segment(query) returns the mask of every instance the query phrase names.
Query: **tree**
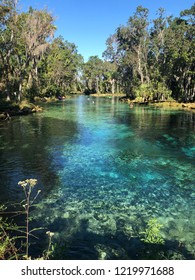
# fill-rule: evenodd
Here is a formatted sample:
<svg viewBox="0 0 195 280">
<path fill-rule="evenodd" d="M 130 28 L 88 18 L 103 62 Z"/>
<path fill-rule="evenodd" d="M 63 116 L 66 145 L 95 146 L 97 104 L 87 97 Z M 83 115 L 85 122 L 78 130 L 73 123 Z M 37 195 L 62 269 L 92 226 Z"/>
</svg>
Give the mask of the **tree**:
<svg viewBox="0 0 195 280">
<path fill-rule="evenodd" d="M 167 31 L 165 44 L 166 44 L 165 50 L 166 58 L 166 67 L 169 71 L 170 86 L 173 92 L 173 96 L 177 99 L 182 100 L 187 102 L 195 100 L 195 26 L 194 22 L 195 8 L 195 4 L 189 10 L 185 10 L 180 14 L 180 18 L 176 18 L 171 21 L 169 27 Z"/>
<path fill-rule="evenodd" d="M 129 18 L 127 26 L 119 27 L 117 30 L 117 35 L 119 43 L 119 50 L 123 51 L 124 55 L 129 61 L 131 63 L 134 70 L 133 75 L 136 74 L 136 79 L 137 77 L 141 84 L 145 83 L 149 83 L 149 79 L 147 66 L 147 62 L 149 42 L 149 37 L 147 28 L 149 23 L 148 22 L 148 9 L 141 7 L 143 6 L 138 6 L 133 16 Z"/>
<path fill-rule="evenodd" d="M 115 93 L 117 89 L 116 78 L 116 64 L 112 62 L 106 61 L 104 61 L 96 56 L 91 56 L 87 62 L 83 65 L 83 78 L 85 86 L 85 92 L 89 94 L 92 93 L 110 93 L 114 94 Z"/>
<path fill-rule="evenodd" d="M 102 56 L 104 57 L 105 61 L 106 68 L 109 68 L 110 70 L 109 72 L 111 88 L 111 92 L 113 93 L 121 91 L 120 86 L 120 82 L 121 78 L 119 72 L 119 66 L 121 62 L 122 56 L 121 52 L 119 50 L 119 43 L 117 38 L 117 34 L 116 33 L 112 35 L 106 40 L 106 45 L 107 47 Z"/>
<path fill-rule="evenodd" d="M 166 59 L 165 48 L 165 39 L 168 26 L 168 23 L 171 19 L 171 17 L 165 17 L 165 11 L 162 7 L 157 12 L 158 17 L 153 20 L 153 25 L 150 30 L 150 44 L 148 56 L 148 66 L 151 85 L 150 89 L 151 91 L 150 97 L 154 100 L 160 100 L 160 99 L 164 100 L 168 98 L 171 92 L 168 90 L 168 81 L 169 83 L 168 74 L 168 70 L 165 63 Z"/>
<path fill-rule="evenodd" d="M 195 13 L 195 4 L 189 9 L 182 11 L 179 18 L 166 17 L 164 9 L 160 8 L 158 11 L 158 17 L 153 20 L 152 24 L 149 30 L 148 9 L 138 6 L 133 16 L 130 16 L 127 25 L 119 27 L 114 35 L 110 36 L 106 42 L 107 48 L 103 54 L 106 59 L 116 65 L 116 70 L 115 75 L 120 83 L 122 89 L 129 97 L 141 100 L 166 100 L 171 96 L 178 100 L 189 102 L 195 100 L 195 21 L 194 17 Z"/>
<path fill-rule="evenodd" d="M 46 54 L 42 64 L 41 63 L 40 71 L 42 78 L 42 89 L 43 93 L 48 93 L 56 95 L 56 96 L 66 92 L 76 91 L 80 86 L 79 75 L 79 71 L 82 64 L 83 60 L 82 56 L 78 54 L 77 49 L 75 45 L 66 41 L 61 37 L 57 37 L 52 43 Z"/>
<path fill-rule="evenodd" d="M 22 87 L 26 82 L 26 88 L 30 93 L 37 84 L 38 86 L 38 66 L 44 54 L 49 46 L 49 42 L 48 39 L 53 37 L 55 29 L 56 29 L 53 23 L 54 19 L 46 10 L 35 10 L 31 8 L 28 13 L 23 13 L 18 16 L 17 29 L 19 41 L 18 42 L 18 46 L 19 46 L 16 50 L 16 55 L 18 63 L 18 70 L 19 88 L 18 99 L 20 100 L 22 92 Z"/>
<path fill-rule="evenodd" d="M 105 58 L 115 64 L 117 69 L 115 73 L 115 77 L 117 77 L 117 85 L 120 85 L 120 88 L 129 96 L 134 97 L 133 87 L 141 85 L 145 83 L 149 84 L 150 81 L 148 69 L 148 53 L 149 49 L 148 16 L 148 9 L 138 6 L 133 16 L 129 17 L 129 19 L 126 26 L 122 26 L 117 29 L 116 33 L 108 38 L 106 43 L 107 45 L 107 49 L 103 54 Z"/>
<path fill-rule="evenodd" d="M 83 76 L 85 83 L 86 92 L 89 93 L 97 93 L 101 92 L 102 83 L 103 61 L 97 56 L 91 56 L 87 62 L 83 65 Z"/>
<path fill-rule="evenodd" d="M 80 69 L 83 62 L 82 56 L 78 54 L 76 46 L 72 43 L 65 41 L 60 37 L 52 41 L 56 28 L 54 25 L 54 17 L 46 10 L 37 10 L 30 7 L 28 12 L 19 13 L 17 10 L 17 1 L 11 0 L 4 0 L 0 6 L 0 48 L 0 90 L 7 92 L 7 101 L 11 98 L 16 101 L 16 96 L 19 101 L 24 97 L 33 100 L 35 95 L 44 94 L 50 93 L 56 95 L 60 92 L 81 90 L 82 84 L 80 80 Z"/>
<path fill-rule="evenodd" d="M 115 93 L 117 90 L 117 83 L 116 68 L 116 64 L 114 62 L 104 61 L 103 64 L 103 69 L 104 69 L 102 74 L 103 78 L 103 92 L 108 93 L 110 93 L 115 94 Z"/>
<path fill-rule="evenodd" d="M 30 95 L 35 85 L 38 85 L 38 65 L 42 58 L 44 53 L 49 45 L 49 38 L 52 37 L 55 29 L 53 16 L 49 14 L 46 10 L 35 10 L 30 8 L 28 12 L 19 14 L 17 11 L 17 1 L 11 0 L 5 0 L 0 7 L 0 14 L 2 15 L 0 23 L 0 34 L 1 32 L 0 41 L 0 55 L 2 64 L 1 67 L 1 80 L 5 85 L 5 90 L 7 94 L 7 100 L 10 100 L 11 95 L 10 94 L 14 92 L 18 97 L 19 102 L 24 91 L 24 90 Z"/>
<path fill-rule="evenodd" d="M 16 10 L 17 2 L 16 0 L 4 0 L 0 6 L 0 57 L 1 65 L 0 69 L 1 77 L 1 85 L 2 89 L 6 92 L 7 99 L 9 102 L 10 98 L 10 91 L 13 90 L 14 85 L 13 74 L 14 70 L 13 63 L 14 47 L 16 38 L 15 37 L 17 14 Z"/>
</svg>

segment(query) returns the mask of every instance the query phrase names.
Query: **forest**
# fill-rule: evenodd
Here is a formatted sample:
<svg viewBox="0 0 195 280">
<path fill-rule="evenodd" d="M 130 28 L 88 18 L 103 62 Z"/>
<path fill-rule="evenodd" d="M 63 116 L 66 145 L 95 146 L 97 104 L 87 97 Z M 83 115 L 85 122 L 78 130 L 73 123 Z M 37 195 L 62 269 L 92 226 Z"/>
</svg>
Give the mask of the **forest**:
<svg viewBox="0 0 195 280">
<path fill-rule="evenodd" d="M 164 100 L 173 99 L 184 102 L 195 102 L 195 18 L 195 5 L 180 12 L 180 17 L 166 16 L 166 11 L 160 7 L 154 20 L 149 20 L 149 10 L 139 5 L 134 13 L 130 16 L 126 24 L 119 26 L 108 38 L 106 42 L 107 47 L 103 54 L 103 60 L 96 56 L 91 56 L 86 63 L 82 56 L 78 53 L 77 46 L 61 37 L 55 37 L 56 26 L 54 16 L 45 9 L 39 10 L 29 7 L 28 13 L 18 10 L 18 0 L 2 0 L 0 6 L 0 101 L 20 102 L 24 100 L 34 101 L 36 97 L 55 97 L 69 93 L 83 93 L 87 94 L 96 93 L 123 93 L 130 98 L 140 100 Z"/>
</svg>

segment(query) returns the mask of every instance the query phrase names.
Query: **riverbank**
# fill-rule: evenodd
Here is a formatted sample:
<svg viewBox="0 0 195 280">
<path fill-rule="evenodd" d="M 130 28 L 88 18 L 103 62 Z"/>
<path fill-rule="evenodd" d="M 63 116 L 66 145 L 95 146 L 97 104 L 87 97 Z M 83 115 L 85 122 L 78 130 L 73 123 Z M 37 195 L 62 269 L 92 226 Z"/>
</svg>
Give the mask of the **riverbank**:
<svg viewBox="0 0 195 280">
<path fill-rule="evenodd" d="M 37 97 L 35 100 L 35 103 L 29 103 L 29 102 L 25 100 L 20 103 L 16 103 L 5 101 L 0 103 L 0 120 L 8 120 L 12 117 L 14 116 L 25 115 L 40 112 L 44 111 L 43 110 L 41 106 L 41 103 L 46 103 L 55 102 L 59 100 L 61 100 L 54 97 L 48 97 L 41 98 Z M 113 94 L 107 93 L 101 94 L 95 93 L 97 94 L 92 94 L 89 96 L 96 97 L 102 97 L 106 98 L 119 97 L 120 101 L 129 104 L 132 108 L 134 104 L 143 105 L 150 105 L 161 108 L 166 109 L 176 109 L 176 110 L 180 109 L 194 111 L 195 113 L 195 103 L 181 103 L 173 100 L 169 101 L 159 101 L 139 102 L 135 100 L 132 100 L 120 93 Z M 69 95 L 65 97 L 64 96 L 63 100 L 73 97 Z"/>
<path fill-rule="evenodd" d="M 133 104 L 144 105 L 150 105 L 161 108 L 166 109 L 179 109 L 190 110 L 195 111 L 195 103 L 192 102 L 190 103 L 179 102 L 174 100 L 164 101 L 147 101 L 139 102 L 135 100 L 130 99 L 127 97 L 123 95 L 124 96 L 120 98 L 121 103 L 122 102 L 124 102 L 132 106 Z"/>
<path fill-rule="evenodd" d="M 181 109 L 194 110 L 195 110 L 195 103 L 181 103 L 174 101 L 168 102 L 170 101 L 164 101 L 166 102 L 151 103 L 149 104 L 156 106 L 156 107 L 165 108 Z"/>
<path fill-rule="evenodd" d="M 94 94 L 90 94 L 90 96 L 99 97 L 109 97 L 107 98 L 114 97 L 124 97 L 124 94 L 118 93 L 113 94 L 109 93 L 103 93 L 105 94 L 101 93 L 96 93 Z"/>
<path fill-rule="evenodd" d="M 6 101 L 2 101 L 0 104 L 0 120 L 8 120 L 12 117 L 14 116 L 25 115 L 40 112 L 42 112 L 42 108 L 40 106 L 33 103 L 30 103 L 26 101 L 22 101 L 21 103 L 14 103 Z"/>
<path fill-rule="evenodd" d="M 54 97 L 35 97 L 34 99 L 34 103 L 30 102 L 27 100 L 25 100 L 20 103 L 8 101 L 4 101 L 6 100 L 0 102 L 0 120 L 7 120 L 11 119 L 11 117 L 15 116 L 32 114 L 33 113 L 42 112 L 43 110 L 42 106 L 40 106 L 44 103 L 50 103 L 58 101 L 63 101 L 72 97 L 72 95 L 68 95 L 64 96 L 59 96 L 58 98 Z"/>
</svg>

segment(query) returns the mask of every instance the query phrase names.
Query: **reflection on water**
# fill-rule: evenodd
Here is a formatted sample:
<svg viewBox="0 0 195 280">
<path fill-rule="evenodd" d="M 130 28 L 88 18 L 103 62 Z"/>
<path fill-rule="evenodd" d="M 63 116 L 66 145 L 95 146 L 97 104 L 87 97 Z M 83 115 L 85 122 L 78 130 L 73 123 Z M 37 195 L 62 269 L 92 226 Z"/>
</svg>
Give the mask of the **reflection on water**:
<svg viewBox="0 0 195 280">
<path fill-rule="evenodd" d="M 127 105 L 119 103 L 117 99 L 89 98 L 83 96 L 48 106 L 44 113 L 15 119 L 8 123 L 0 123 L 0 154 L 1 202 L 20 200 L 20 191 L 17 187 L 17 182 L 26 178 L 38 178 L 39 186 L 43 190 L 41 199 L 37 209 L 33 211 L 36 226 L 42 226 L 54 232 L 56 248 L 54 252 L 54 259 L 126 259 L 180 258 L 195 259 L 194 239 L 195 225 L 195 212 L 194 208 L 195 190 L 195 173 L 194 169 L 195 151 L 195 125 L 194 114 L 190 112 L 174 111 L 148 107 L 136 107 L 129 109 Z M 155 216 L 162 225 L 161 233 L 165 241 L 165 245 L 147 244 L 142 241 L 140 233 L 145 230 L 147 222 Z M 40 253 L 40 247 L 44 245 L 45 235 L 40 245 L 30 248 L 35 255 Z M 40 238 L 45 234 L 41 231 Z"/>
</svg>

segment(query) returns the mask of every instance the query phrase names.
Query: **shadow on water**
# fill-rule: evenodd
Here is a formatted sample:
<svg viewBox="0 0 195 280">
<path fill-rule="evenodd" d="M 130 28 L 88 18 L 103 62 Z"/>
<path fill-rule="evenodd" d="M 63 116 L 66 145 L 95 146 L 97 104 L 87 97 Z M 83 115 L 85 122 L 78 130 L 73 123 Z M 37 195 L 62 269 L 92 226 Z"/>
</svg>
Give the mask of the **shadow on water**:
<svg viewBox="0 0 195 280">
<path fill-rule="evenodd" d="M 17 185 L 18 181 L 27 179 L 28 178 L 34 178 L 38 179 L 39 188 L 42 189 L 44 196 L 48 194 L 57 183 L 58 179 L 57 170 L 59 170 L 61 166 L 60 158 L 62 153 L 64 143 L 74 138 L 77 133 L 77 125 L 74 121 L 68 120 L 60 120 L 62 119 L 43 117 L 42 115 L 38 116 L 28 116 L 14 119 L 10 122 L 1 124 L 0 151 L 0 158 L 3 159 L 0 163 L 0 182 L 1 202 L 10 201 L 16 201 L 21 200 L 23 194 Z M 55 151 L 58 157 L 58 161 L 55 162 L 55 169 L 51 162 L 52 161 L 51 154 L 51 149 L 55 146 Z"/>
<path fill-rule="evenodd" d="M 58 237 L 57 242 L 54 237 L 54 250 L 51 259 L 66 260 L 95 260 L 99 259 L 116 260 L 118 259 L 123 260 L 159 260 L 174 259 L 172 260 L 181 259 L 188 260 L 193 259 L 192 255 L 185 247 L 185 246 L 176 241 L 165 240 L 164 245 L 144 243 L 140 237 L 135 237 L 127 236 L 119 227 L 115 234 L 100 235 L 89 231 L 88 227 L 89 225 L 87 219 L 81 220 L 77 231 L 71 232 L 68 242 L 66 238 L 64 238 L 65 233 L 64 230 L 70 224 L 74 224 L 75 220 L 69 219 L 57 218 L 50 226 L 51 231 L 56 231 L 60 232 L 60 237 Z M 42 245 L 46 246 L 46 240 Z M 43 246 L 39 249 L 43 250 Z"/>
<path fill-rule="evenodd" d="M 134 136 L 129 137 L 129 143 L 131 142 L 135 144 L 133 145 L 126 147 L 126 142 L 122 150 L 119 152 L 124 152 L 124 148 L 126 148 L 127 153 L 130 152 L 131 146 L 132 146 L 133 150 L 136 150 L 136 145 L 139 149 L 139 141 L 142 147 L 140 154 L 148 156 L 155 156 L 156 152 L 158 148 L 162 150 L 169 156 L 174 153 L 174 155 L 179 157 L 185 161 L 194 163 L 195 151 L 194 145 L 195 125 L 195 113 L 190 111 L 185 112 L 181 110 L 163 110 L 158 108 L 152 107 L 141 107 L 135 106 L 133 110 L 130 110 L 122 114 L 116 114 L 115 120 L 119 125 L 126 124 L 130 130 L 134 132 Z M 142 139 L 145 144 L 145 148 L 141 143 Z"/>
</svg>

